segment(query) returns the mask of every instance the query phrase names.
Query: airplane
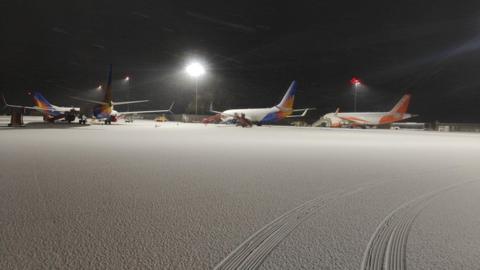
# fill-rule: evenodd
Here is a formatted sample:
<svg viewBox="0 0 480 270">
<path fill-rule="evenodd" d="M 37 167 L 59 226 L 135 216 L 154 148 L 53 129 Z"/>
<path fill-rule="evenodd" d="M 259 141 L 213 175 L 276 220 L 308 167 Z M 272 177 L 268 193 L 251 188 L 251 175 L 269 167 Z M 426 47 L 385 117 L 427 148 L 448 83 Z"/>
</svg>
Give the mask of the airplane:
<svg viewBox="0 0 480 270">
<path fill-rule="evenodd" d="M 35 106 L 31 106 L 15 105 L 8 104 L 4 96 L 2 94 L 3 102 L 5 103 L 5 107 L 15 108 L 24 110 L 27 109 L 39 111 L 43 114 L 43 118 L 45 122 L 50 122 L 52 123 L 57 120 L 63 119 L 69 123 L 75 120 L 76 116 L 80 113 L 80 108 L 76 107 L 65 107 L 53 105 L 44 97 L 38 92 L 29 92 L 28 95 L 32 96 Z"/>
<path fill-rule="evenodd" d="M 282 100 L 276 105 L 270 108 L 259 108 L 237 109 L 230 109 L 222 112 L 213 110 L 213 104 L 210 104 L 210 112 L 218 114 L 223 122 L 235 121 L 242 126 L 251 126 L 255 124 L 259 126 L 263 124 L 275 122 L 285 118 L 304 117 L 309 110 L 313 110 L 315 108 L 293 109 L 294 100 L 297 89 L 297 85 L 296 81 L 292 81 Z M 292 115 L 292 112 L 303 111 L 303 113 L 299 115 Z"/>
<path fill-rule="evenodd" d="M 416 116 L 408 113 L 407 112 L 410 101 L 411 95 L 405 94 L 400 100 L 389 112 L 339 112 L 339 108 L 333 113 L 329 113 L 320 118 L 319 122 L 319 126 L 324 127 L 363 127 L 383 125 L 389 124 Z"/>
<path fill-rule="evenodd" d="M 114 105 L 122 105 L 147 102 L 150 100 L 145 100 L 127 101 L 117 102 L 112 100 L 112 65 L 110 65 L 109 69 L 107 86 L 105 90 L 105 95 L 103 101 L 92 100 L 76 97 L 72 97 L 72 98 L 80 100 L 91 103 L 97 104 L 93 109 L 93 116 L 98 120 L 103 120 L 105 124 L 110 124 L 117 121 L 121 117 L 129 115 L 151 113 L 171 113 L 174 103 L 166 110 L 158 110 L 136 111 L 127 111 L 121 112 L 114 110 Z"/>
</svg>

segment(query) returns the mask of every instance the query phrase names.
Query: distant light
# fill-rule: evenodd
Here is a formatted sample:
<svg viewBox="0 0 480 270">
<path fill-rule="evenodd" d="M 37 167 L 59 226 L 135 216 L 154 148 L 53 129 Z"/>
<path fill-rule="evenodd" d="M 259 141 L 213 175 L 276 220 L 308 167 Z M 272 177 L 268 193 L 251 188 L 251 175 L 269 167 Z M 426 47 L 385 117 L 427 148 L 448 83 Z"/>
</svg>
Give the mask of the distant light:
<svg viewBox="0 0 480 270">
<path fill-rule="evenodd" d="M 127 75 L 124 79 L 125 81 L 129 81 L 130 79 L 129 75 L 128 77 Z"/>
<path fill-rule="evenodd" d="M 104 86 L 100 85 L 95 89 L 100 90 L 104 89 L 103 88 L 103 87 Z"/>
<path fill-rule="evenodd" d="M 360 86 L 361 84 L 361 83 L 360 79 L 356 78 L 357 77 L 352 77 L 352 80 L 351 78 L 350 83 L 354 86 Z"/>
<path fill-rule="evenodd" d="M 185 70 L 187 73 L 188 74 L 193 77 L 198 77 L 204 74 L 205 74 L 205 68 L 199 63 L 195 62 L 188 65 Z"/>
</svg>

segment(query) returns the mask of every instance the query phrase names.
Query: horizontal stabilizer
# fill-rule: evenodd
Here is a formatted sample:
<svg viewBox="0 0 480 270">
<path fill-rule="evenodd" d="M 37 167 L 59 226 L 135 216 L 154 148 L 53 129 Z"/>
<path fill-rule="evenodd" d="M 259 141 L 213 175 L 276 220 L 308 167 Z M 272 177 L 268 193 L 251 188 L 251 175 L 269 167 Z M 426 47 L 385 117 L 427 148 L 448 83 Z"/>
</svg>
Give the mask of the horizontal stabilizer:
<svg viewBox="0 0 480 270">
<path fill-rule="evenodd" d="M 295 109 L 291 111 L 293 112 L 302 111 L 302 112 L 306 110 L 316 110 L 316 108 L 304 108 L 302 109 Z"/>
<path fill-rule="evenodd" d="M 172 113 L 172 110 L 175 103 L 173 101 L 172 103 L 168 109 L 166 110 L 155 110 L 137 111 L 119 112 L 119 115 L 123 116 L 126 115 L 142 114 L 155 113 Z"/>
<path fill-rule="evenodd" d="M 299 111 L 303 111 L 303 113 L 299 115 L 290 115 L 286 118 L 295 118 L 307 116 L 306 115 L 309 110 L 314 110 L 317 108 L 306 108 L 304 109 L 299 109 L 291 110 L 294 112 Z"/>
<path fill-rule="evenodd" d="M 87 102 L 96 104 L 105 105 L 109 105 L 108 103 L 100 101 L 87 99 L 82 98 L 74 96 L 71 96 L 71 98 L 78 100 Z"/>
</svg>

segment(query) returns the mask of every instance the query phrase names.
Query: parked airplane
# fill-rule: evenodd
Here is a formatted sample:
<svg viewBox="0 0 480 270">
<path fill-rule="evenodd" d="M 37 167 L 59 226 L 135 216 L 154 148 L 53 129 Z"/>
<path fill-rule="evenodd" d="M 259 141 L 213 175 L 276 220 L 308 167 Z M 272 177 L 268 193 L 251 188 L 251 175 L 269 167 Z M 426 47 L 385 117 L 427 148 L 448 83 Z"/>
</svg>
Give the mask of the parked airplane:
<svg viewBox="0 0 480 270">
<path fill-rule="evenodd" d="M 223 122 L 226 122 L 234 120 L 240 122 L 243 126 L 244 124 L 249 125 L 253 124 L 260 125 L 267 123 L 275 122 L 281 119 L 295 117 L 304 117 L 309 110 L 313 110 L 315 108 L 293 109 L 294 100 L 297 89 L 297 85 L 296 81 L 293 81 L 279 104 L 270 108 L 260 108 L 238 109 L 230 109 L 222 112 L 218 111 L 214 111 L 212 104 L 210 107 L 210 112 L 219 114 Z M 292 115 L 292 112 L 303 111 L 303 113 L 299 115 Z"/>
<path fill-rule="evenodd" d="M 53 105 L 45 98 L 38 92 L 29 92 L 28 94 L 32 96 L 35 106 L 31 106 L 15 105 L 8 104 L 4 96 L 2 96 L 4 102 L 6 107 L 15 108 L 24 110 L 25 109 L 35 110 L 41 112 L 43 116 L 44 121 L 50 122 L 54 122 L 56 120 L 64 119 L 69 122 L 75 121 L 75 117 L 79 114 L 81 108 L 75 107 L 64 107 Z"/>
<path fill-rule="evenodd" d="M 148 102 L 150 100 L 146 100 L 128 101 L 118 102 L 112 101 L 112 65 L 110 65 L 108 76 L 108 81 L 107 86 L 105 90 L 105 95 L 103 101 L 99 101 L 74 97 L 73 98 L 91 103 L 97 104 L 93 109 L 93 116 L 98 120 L 103 120 L 107 124 L 111 124 L 111 122 L 117 122 L 118 118 L 123 117 L 129 115 L 137 114 L 154 113 L 171 113 L 174 103 L 166 110 L 158 110 L 136 111 L 131 111 L 121 112 L 114 110 L 114 105 L 123 105 L 128 104 Z"/>
<path fill-rule="evenodd" d="M 403 96 L 397 104 L 393 107 L 391 111 L 387 112 L 344 112 L 346 113 L 339 112 L 339 108 L 335 113 L 329 113 L 320 118 L 318 126 L 329 127 L 353 127 L 357 126 L 361 127 L 372 126 L 384 125 L 410 118 L 416 116 L 408 113 L 407 112 L 410 101 L 411 96 L 407 94 Z"/>
</svg>

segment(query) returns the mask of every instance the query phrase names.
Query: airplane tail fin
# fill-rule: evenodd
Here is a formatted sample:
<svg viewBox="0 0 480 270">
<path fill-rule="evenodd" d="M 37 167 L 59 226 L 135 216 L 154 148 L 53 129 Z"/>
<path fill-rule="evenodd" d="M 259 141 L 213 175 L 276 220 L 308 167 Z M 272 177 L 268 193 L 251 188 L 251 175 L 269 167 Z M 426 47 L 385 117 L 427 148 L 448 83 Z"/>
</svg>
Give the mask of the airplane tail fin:
<svg viewBox="0 0 480 270">
<path fill-rule="evenodd" d="M 295 96 L 297 89 L 297 85 L 296 81 L 292 81 L 287 91 L 284 96 L 280 102 L 277 106 L 278 107 L 282 110 L 284 110 L 288 111 L 293 110 L 293 105 Z"/>
<path fill-rule="evenodd" d="M 35 105 L 36 106 L 42 109 L 50 109 L 53 107 L 51 103 L 42 95 L 38 92 L 29 92 L 29 95 L 31 95 Z"/>
<path fill-rule="evenodd" d="M 400 100 L 392 109 L 390 112 L 393 113 L 399 113 L 403 114 L 407 113 L 408 108 L 410 101 L 411 95 L 407 94 L 400 99 Z"/>
<path fill-rule="evenodd" d="M 110 104 L 112 101 L 112 64 L 110 64 L 109 67 L 108 78 L 107 85 L 105 89 L 105 93 L 104 102 L 108 104 Z"/>
</svg>

